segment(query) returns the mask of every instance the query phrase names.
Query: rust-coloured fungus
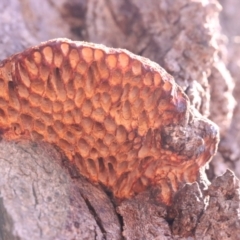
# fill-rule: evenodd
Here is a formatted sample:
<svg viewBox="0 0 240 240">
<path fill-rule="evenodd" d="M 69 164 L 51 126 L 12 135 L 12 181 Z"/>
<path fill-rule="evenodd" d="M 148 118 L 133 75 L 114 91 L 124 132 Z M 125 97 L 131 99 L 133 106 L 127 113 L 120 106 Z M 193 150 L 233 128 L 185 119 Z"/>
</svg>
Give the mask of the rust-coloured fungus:
<svg viewBox="0 0 240 240">
<path fill-rule="evenodd" d="M 71 41 L 67 39 L 57 39 L 49 41 L 8 58 L 0 63 L 0 126 L 4 137 L 10 140 L 21 138 L 46 141 L 60 147 L 70 161 L 74 162 L 82 175 L 95 182 L 99 182 L 113 192 L 114 196 L 121 199 L 130 197 L 137 193 L 145 190 L 150 186 L 157 186 L 161 189 L 160 200 L 169 205 L 173 195 L 182 183 L 195 181 L 198 175 L 199 169 L 209 161 L 215 152 L 218 139 L 218 129 L 213 123 L 197 114 L 190 107 L 188 98 L 169 74 L 157 64 L 147 59 L 135 55 L 125 50 L 108 48 L 102 45 Z"/>
</svg>

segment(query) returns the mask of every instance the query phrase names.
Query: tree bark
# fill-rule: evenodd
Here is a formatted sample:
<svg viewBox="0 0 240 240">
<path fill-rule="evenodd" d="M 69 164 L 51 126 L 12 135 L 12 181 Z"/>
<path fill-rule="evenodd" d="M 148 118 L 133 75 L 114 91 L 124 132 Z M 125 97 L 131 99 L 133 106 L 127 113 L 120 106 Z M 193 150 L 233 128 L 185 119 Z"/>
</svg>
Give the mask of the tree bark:
<svg viewBox="0 0 240 240">
<path fill-rule="evenodd" d="M 239 58 L 236 54 L 240 47 L 236 37 L 239 30 L 229 17 L 231 11 L 237 14 L 237 7 L 231 9 L 237 1 L 220 1 L 224 6 L 220 24 L 230 39 L 229 46 L 225 42 L 220 29 L 219 16 L 221 7 L 217 1 L 167 0 L 138 1 L 134 0 L 115 1 L 111 0 L 77 0 L 65 1 L 1 0 L 0 5 L 0 38 L 1 60 L 28 47 L 53 38 L 62 37 L 105 44 L 107 46 L 125 48 L 137 54 L 148 58 L 158 63 L 170 73 L 187 94 L 193 106 L 205 116 L 209 117 L 219 125 L 222 139 L 219 150 L 211 165 L 208 175 L 212 179 L 219 174 L 225 173 L 226 165 L 231 168 L 240 176 L 238 169 L 239 162 L 238 105 L 234 113 L 234 108 L 239 96 L 237 87 L 233 90 L 239 75 Z M 240 211 L 239 181 L 229 169 L 225 174 L 207 184 L 205 179 L 201 179 L 202 174 L 197 182 L 184 185 L 177 195 L 171 206 L 166 206 L 153 200 L 154 190 L 140 194 L 134 198 L 124 201 L 117 206 L 112 201 L 111 195 L 106 193 L 100 186 L 94 186 L 81 177 L 72 165 L 52 146 L 45 143 L 34 142 L 9 142 L 2 140 L 0 144 L 0 239 L 161 239 L 188 239 L 192 237 L 196 239 L 240 239 L 240 221 L 236 211 Z"/>
<path fill-rule="evenodd" d="M 0 171 L 1 201 L 0 212 L 1 214 L 0 239 L 96 239 L 121 239 L 121 228 L 118 217 L 112 204 L 108 197 L 99 187 L 95 187 L 79 176 L 75 169 L 51 146 L 45 143 L 19 142 L 7 142 L 3 140 L 1 143 L 1 166 Z"/>
</svg>

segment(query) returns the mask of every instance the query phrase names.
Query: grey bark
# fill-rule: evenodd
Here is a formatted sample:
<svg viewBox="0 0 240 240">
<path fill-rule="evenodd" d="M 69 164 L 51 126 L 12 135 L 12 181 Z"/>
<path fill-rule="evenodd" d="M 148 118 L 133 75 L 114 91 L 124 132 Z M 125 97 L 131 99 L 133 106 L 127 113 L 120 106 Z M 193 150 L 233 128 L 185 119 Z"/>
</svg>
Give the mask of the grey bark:
<svg viewBox="0 0 240 240">
<path fill-rule="evenodd" d="M 84 180 L 75 173 L 74 175 L 75 179 L 71 178 L 73 175 L 70 164 L 66 162 L 63 168 L 63 157 L 51 146 L 45 143 L 15 142 L 11 142 L 2 141 L 0 149 L 0 195 L 0 239 L 86 239 L 121 239 L 120 224 L 112 203 L 103 191 Z"/>
<path fill-rule="evenodd" d="M 216 173 L 222 173 L 226 167 L 232 169 L 239 178 L 240 176 L 240 153 L 239 149 L 240 141 L 240 136 L 239 132 L 240 126 L 240 111 L 239 107 L 240 95 L 239 96 L 240 89 L 239 85 L 240 75 L 240 26 L 238 12 L 237 10 L 240 6 L 240 2 L 236 0 L 226 1 L 222 0 L 219 2 L 223 5 L 223 9 L 220 15 L 220 19 L 222 30 L 225 35 L 223 39 L 223 44 L 221 54 L 223 59 L 227 66 L 234 81 L 235 87 L 233 93 L 233 95 L 237 103 L 235 107 L 233 115 L 231 119 L 231 123 L 225 136 L 223 137 L 219 147 L 219 154 L 215 157 L 213 161 L 214 165 L 214 169 Z M 217 164 L 219 161 L 221 164 Z M 226 115 L 228 114 L 226 111 Z"/>
</svg>

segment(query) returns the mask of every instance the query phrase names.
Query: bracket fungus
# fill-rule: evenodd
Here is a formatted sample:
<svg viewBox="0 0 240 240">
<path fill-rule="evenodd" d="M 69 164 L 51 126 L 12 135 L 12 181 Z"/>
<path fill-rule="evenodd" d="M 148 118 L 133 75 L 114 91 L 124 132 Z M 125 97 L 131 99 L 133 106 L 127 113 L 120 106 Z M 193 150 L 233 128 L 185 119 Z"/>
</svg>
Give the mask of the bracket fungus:
<svg viewBox="0 0 240 240">
<path fill-rule="evenodd" d="M 116 198 L 122 199 L 127 198 L 145 190 L 151 186 L 158 186 L 161 191 L 159 197 L 162 202 L 170 204 L 174 194 L 182 183 L 196 181 L 199 170 L 209 161 L 216 150 L 218 139 L 218 129 L 216 125 L 191 109 L 188 98 L 170 75 L 157 64 L 147 59 L 133 54 L 126 50 L 109 48 L 102 45 L 80 42 L 76 42 L 66 39 L 55 39 L 43 43 L 12 56 L 0 63 L 0 127 L 4 137 L 9 140 L 27 138 L 37 141 L 42 140 L 56 145 L 65 153 L 69 160 L 74 162 L 82 175 L 94 182 L 98 182 L 108 188 Z"/>
</svg>

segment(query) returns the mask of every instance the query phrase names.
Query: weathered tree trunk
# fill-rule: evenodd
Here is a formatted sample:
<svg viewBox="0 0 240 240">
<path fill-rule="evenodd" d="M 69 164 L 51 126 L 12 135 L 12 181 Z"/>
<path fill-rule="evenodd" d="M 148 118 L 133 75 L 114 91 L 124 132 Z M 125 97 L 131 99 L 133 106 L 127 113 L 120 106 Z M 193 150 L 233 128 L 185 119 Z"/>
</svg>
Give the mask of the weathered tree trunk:
<svg viewBox="0 0 240 240">
<path fill-rule="evenodd" d="M 215 174 L 219 174 L 223 173 L 224 169 L 228 168 L 232 169 L 238 178 L 240 177 L 240 155 L 239 146 L 240 142 L 239 127 L 239 119 L 240 115 L 239 106 L 239 91 L 240 69 L 239 59 L 240 49 L 240 27 L 238 19 L 239 19 L 237 11 L 240 5 L 239 1 L 233 0 L 229 1 L 221 0 L 220 2 L 223 7 L 222 13 L 220 15 L 220 19 L 222 30 L 225 35 L 223 39 L 223 46 L 221 54 L 222 54 L 224 61 L 225 61 L 234 81 L 235 87 L 233 93 L 236 103 L 237 103 L 231 120 L 231 124 L 228 129 L 226 133 L 223 137 L 219 146 L 219 150 L 218 155 L 214 158 L 213 162 L 215 171 Z"/>
<path fill-rule="evenodd" d="M 233 95 L 233 88 L 239 74 L 236 53 L 239 44 L 230 42 L 229 64 L 232 76 L 225 65 L 227 49 L 223 40 L 218 19 L 221 7 L 216 0 L 201 1 L 155 0 L 148 1 L 126 0 L 122 1 L 106 0 L 37 1 L 29 0 L 1 0 L 0 5 L 0 60 L 20 51 L 25 48 L 56 37 L 66 37 L 76 40 L 81 40 L 104 44 L 110 47 L 125 48 L 137 54 L 148 58 L 158 63 L 172 75 L 188 96 L 193 106 L 205 116 L 209 117 L 219 125 L 222 139 L 219 152 L 215 158 L 209 172 L 210 178 L 224 172 L 229 160 L 234 170 L 239 166 L 238 106 L 233 114 L 235 103 Z M 186 239 L 190 236 L 197 239 L 240 239 L 240 220 L 237 213 L 240 209 L 239 180 L 229 170 L 222 176 L 215 179 L 210 183 L 205 180 L 203 171 L 196 182 L 184 185 L 176 195 L 172 205 L 157 204 L 149 193 L 143 193 L 116 206 L 110 193 L 106 194 L 100 186 L 94 186 L 82 178 L 71 163 L 52 146 L 45 143 L 27 142 L 9 142 L 2 140 L 0 144 L 0 239 L 161 239 Z M 239 30 L 228 27 L 234 25 L 226 16 L 230 13 L 224 10 L 231 6 L 235 6 L 233 1 L 221 1 L 223 5 L 222 25 L 229 37 L 237 35 Z M 236 87 L 235 94 L 236 101 L 239 97 Z M 237 11 L 237 7 L 231 10 Z"/>
</svg>

